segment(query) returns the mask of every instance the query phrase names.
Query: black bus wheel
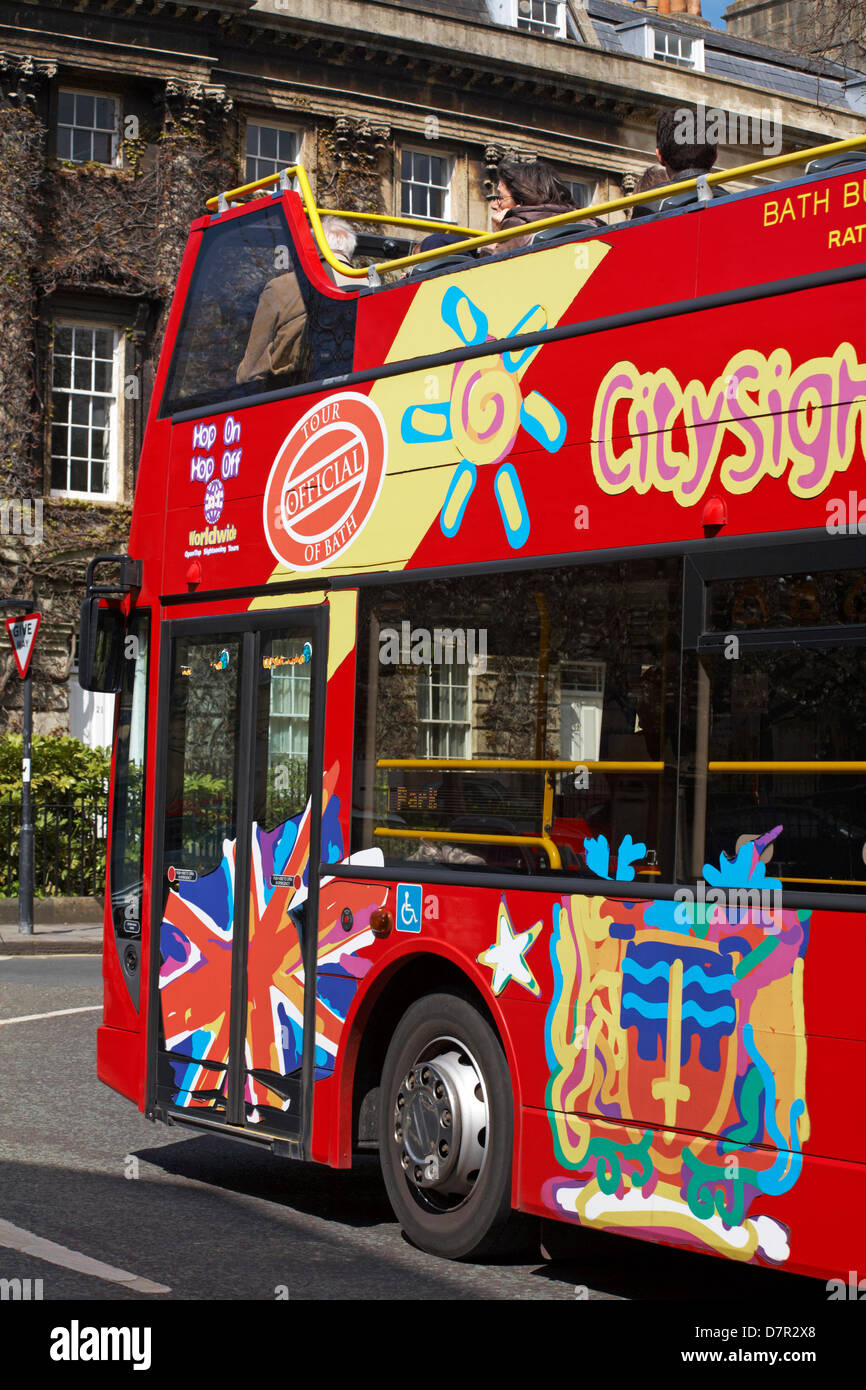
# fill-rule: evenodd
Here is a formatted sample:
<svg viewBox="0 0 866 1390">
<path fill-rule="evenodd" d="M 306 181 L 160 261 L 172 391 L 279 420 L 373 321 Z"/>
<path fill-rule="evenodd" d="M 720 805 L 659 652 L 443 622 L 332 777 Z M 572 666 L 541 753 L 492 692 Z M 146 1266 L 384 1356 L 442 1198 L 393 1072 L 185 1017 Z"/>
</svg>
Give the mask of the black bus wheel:
<svg viewBox="0 0 866 1390">
<path fill-rule="evenodd" d="M 503 1050 L 491 1026 L 475 1007 L 459 996 L 439 993 L 420 1000 L 410 1007 L 397 1027 L 387 1053 L 382 1074 L 380 1122 L 380 1162 L 391 1205 L 407 1237 L 428 1253 L 454 1259 L 490 1254 L 499 1243 L 510 1217 L 513 1128 L 513 1097 Z"/>
</svg>

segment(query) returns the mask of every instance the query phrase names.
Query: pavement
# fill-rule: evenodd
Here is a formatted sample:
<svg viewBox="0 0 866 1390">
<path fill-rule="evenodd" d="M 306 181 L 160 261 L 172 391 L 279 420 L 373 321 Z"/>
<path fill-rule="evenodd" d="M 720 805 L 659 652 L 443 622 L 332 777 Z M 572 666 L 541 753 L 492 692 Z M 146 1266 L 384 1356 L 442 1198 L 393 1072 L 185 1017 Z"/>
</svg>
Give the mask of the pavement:
<svg viewBox="0 0 866 1390">
<path fill-rule="evenodd" d="M 24 954 L 100 954 L 102 950 L 103 926 L 102 921 L 40 924 L 35 922 L 32 935 L 20 933 L 17 923 L 0 924 L 0 956 Z"/>
</svg>

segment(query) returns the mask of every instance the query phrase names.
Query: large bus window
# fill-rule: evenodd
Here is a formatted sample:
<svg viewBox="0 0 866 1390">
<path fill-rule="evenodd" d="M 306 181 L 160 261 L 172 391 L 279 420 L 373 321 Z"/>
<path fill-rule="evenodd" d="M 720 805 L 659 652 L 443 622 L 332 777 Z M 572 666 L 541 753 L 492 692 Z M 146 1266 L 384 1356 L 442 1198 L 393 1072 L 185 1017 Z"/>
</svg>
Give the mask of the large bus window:
<svg viewBox="0 0 866 1390">
<path fill-rule="evenodd" d="M 259 212 L 217 224 L 204 231 L 176 341 L 160 411 L 163 416 L 295 385 L 352 370 L 356 298 L 333 297 L 315 291 L 297 256 L 282 207 L 276 203 Z"/>
<path fill-rule="evenodd" d="M 362 590 L 359 614 L 360 664 L 353 816 L 354 848 L 380 847 L 388 864 L 448 864 L 499 872 L 565 872 L 607 875 L 608 863 L 602 838 L 610 849 L 610 876 L 617 867 L 617 849 L 629 834 L 637 847 L 634 870 L 644 883 L 672 875 L 680 593 L 679 561 L 650 561 L 405 583 Z"/>
<path fill-rule="evenodd" d="M 172 882 L 171 871 L 203 877 L 223 864 L 225 842 L 237 839 L 238 736 L 241 639 L 207 637 L 179 637 L 175 644 L 171 684 L 166 785 L 165 862 Z"/>
<path fill-rule="evenodd" d="M 793 891 L 820 890 L 861 891 L 866 884 L 866 728 L 859 714 L 859 695 L 866 679 L 866 630 L 862 610 L 866 587 L 861 569 L 711 582 L 707 589 L 708 624 L 719 636 L 708 633 L 685 659 L 681 876 L 702 878 L 704 863 L 724 868 L 746 841 L 761 839 L 765 873 Z"/>
</svg>

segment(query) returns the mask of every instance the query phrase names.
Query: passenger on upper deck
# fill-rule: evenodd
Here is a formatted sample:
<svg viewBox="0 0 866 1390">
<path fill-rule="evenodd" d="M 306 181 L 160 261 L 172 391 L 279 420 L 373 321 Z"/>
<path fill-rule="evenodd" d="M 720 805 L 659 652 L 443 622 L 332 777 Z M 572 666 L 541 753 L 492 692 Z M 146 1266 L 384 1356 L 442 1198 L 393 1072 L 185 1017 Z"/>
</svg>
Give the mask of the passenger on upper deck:
<svg viewBox="0 0 866 1390">
<path fill-rule="evenodd" d="M 568 189 L 549 166 L 541 161 L 523 163 L 510 159 L 504 159 L 499 163 L 497 194 L 491 203 L 491 222 L 493 231 L 503 230 L 555 216 L 577 208 Z M 532 234 L 479 248 L 479 254 L 492 254 L 528 245 Z"/>
<path fill-rule="evenodd" d="M 663 166 L 656 164 L 647 167 L 641 175 L 634 189 L 635 194 L 647 192 L 653 189 L 671 184 L 671 177 Z M 638 204 L 631 208 L 631 217 L 638 215 L 638 209 L 647 204 Z M 653 203 L 653 207 L 657 206 Z"/>
<path fill-rule="evenodd" d="M 285 378 L 299 369 L 307 317 L 307 309 L 294 271 L 288 270 L 268 281 L 261 292 L 253 320 L 245 353 L 236 373 L 237 384 L 243 384 L 270 374 Z M 349 266 L 356 246 L 356 235 L 345 222 L 335 217 L 325 217 L 321 223 L 325 239 L 338 260 Z M 335 271 L 323 260 L 325 272 L 336 285 L 354 286 L 354 280 Z"/>
<path fill-rule="evenodd" d="M 357 238 L 355 233 L 344 220 L 334 216 L 327 216 L 322 221 L 322 229 L 326 240 L 335 257 L 347 266 L 351 266 L 357 243 Z M 359 282 L 355 278 L 342 275 L 323 261 L 326 272 L 337 285 L 347 285 L 357 288 Z"/>
<path fill-rule="evenodd" d="M 691 121 L 683 120 L 683 115 L 688 113 L 688 108 L 662 110 L 657 121 L 657 156 L 673 183 L 695 178 L 710 172 L 716 162 L 717 142 L 705 138 L 694 143 L 684 139 L 684 134 L 690 133 L 694 135 L 701 126 L 694 114 Z M 633 207 L 632 217 L 651 215 L 660 210 L 660 204 L 652 200 Z"/>
</svg>

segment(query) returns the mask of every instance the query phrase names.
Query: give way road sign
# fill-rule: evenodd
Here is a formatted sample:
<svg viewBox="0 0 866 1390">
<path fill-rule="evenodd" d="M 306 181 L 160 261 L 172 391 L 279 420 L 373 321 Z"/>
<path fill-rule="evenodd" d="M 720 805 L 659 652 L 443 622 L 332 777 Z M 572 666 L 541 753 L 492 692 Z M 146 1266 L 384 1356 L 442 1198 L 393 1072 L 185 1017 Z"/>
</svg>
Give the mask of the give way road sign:
<svg viewBox="0 0 866 1390">
<path fill-rule="evenodd" d="M 10 640 L 19 674 L 22 679 L 26 677 L 35 643 L 35 638 L 41 618 L 41 613 L 31 613 L 4 620 Z"/>
</svg>

